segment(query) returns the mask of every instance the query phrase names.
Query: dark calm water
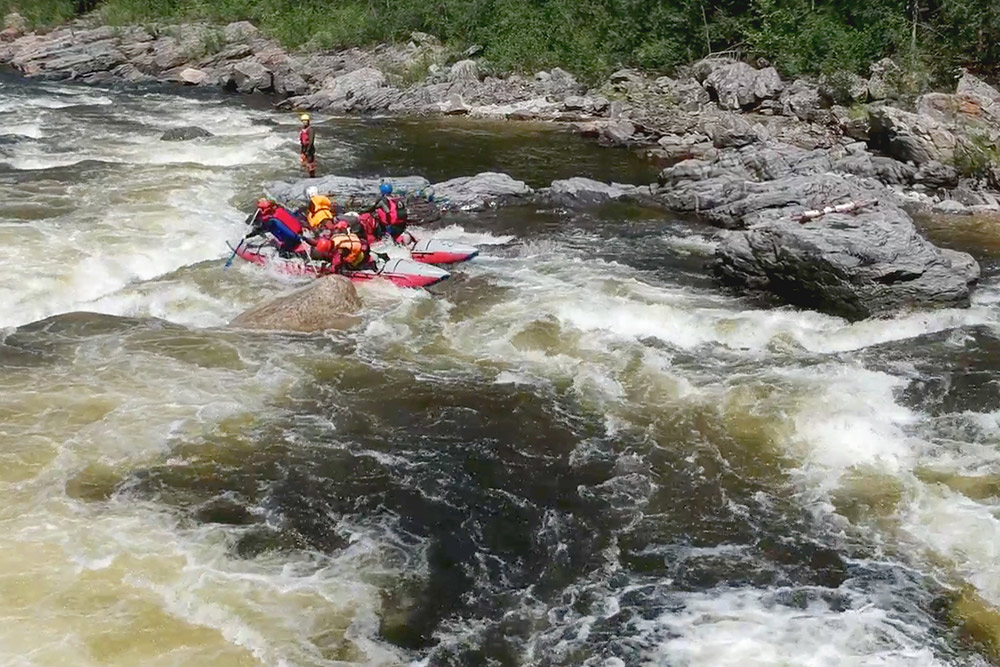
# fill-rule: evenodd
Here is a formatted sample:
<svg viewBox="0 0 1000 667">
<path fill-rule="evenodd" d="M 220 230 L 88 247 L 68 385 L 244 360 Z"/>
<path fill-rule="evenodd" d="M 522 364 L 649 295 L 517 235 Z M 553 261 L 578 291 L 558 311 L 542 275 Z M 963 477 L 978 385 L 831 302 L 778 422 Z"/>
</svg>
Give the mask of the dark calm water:
<svg viewBox="0 0 1000 667">
<path fill-rule="evenodd" d="M 0 614 L 0 662 L 45 665 L 706 665 L 981 665 L 993 661 L 997 633 L 1000 460 L 998 295 L 988 276 L 971 307 L 855 324 L 805 311 L 770 309 L 716 288 L 706 269 L 715 245 L 713 230 L 626 204 L 572 212 L 534 205 L 446 217 L 425 233 L 479 244 L 483 254 L 430 293 L 364 285 L 362 323 L 349 331 L 312 335 L 252 334 L 223 328 L 234 315 L 295 285 L 247 265 L 224 269 L 225 241 L 240 237 L 244 208 L 268 181 L 296 175 L 295 119 L 219 97 L 109 91 L 4 79 L 0 85 L 0 327 Z M 574 174 L 637 184 L 653 180 L 655 170 L 627 152 L 608 150 L 548 127 L 458 120 L 319 119 L 321 168 L 349 175 L 422 174 L 433 181 L 489 170 L 505 171 L 537 187 Z M 1000 254 L 1000 234 L 927 223 L 936 241 L 975 251 L 986 266 Z M 212 130 L 214 138 L 178 143 L 157 141 L 165 128 L 192 124 Z"/>
</svg>

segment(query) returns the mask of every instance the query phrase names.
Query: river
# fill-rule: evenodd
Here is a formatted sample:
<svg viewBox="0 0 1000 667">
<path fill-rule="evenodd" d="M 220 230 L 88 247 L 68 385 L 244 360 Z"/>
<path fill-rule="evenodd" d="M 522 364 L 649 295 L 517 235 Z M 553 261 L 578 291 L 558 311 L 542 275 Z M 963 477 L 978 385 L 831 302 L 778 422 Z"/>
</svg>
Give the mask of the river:
<svg viewBox="0 0 1000 667">
<path fill-rule="evenodd" d="M 7 665 L 511 665 L 616 667 L 624 665 L 993 665 L 1000 636 L 1000 392 L 995 369 L 1000 356 L 999 244 L 979 223 L 927 222 L 935 241 L 974 252 L 986 271 L 971 307 L 853 323 L 723 291 L 708 276 L 714 230 L 634 206 L 618 205 L 576 212 L 531 206 L 447 216 L 428 233 L 480 245 L 482 254 L 430 292 L 362 285 L 363 323 L 348 331 L 317 335 L 255 334 L 223 328 L 233 316 L 295 284 L 246 264 L 224 269 L 225 242 L 241 237 L 243 213 L 268 181 L 297 175 L 295 118 L 232 98 L 77 87 L 0 79 L 0 597 L 0 663 Z M 434 180 L 499 169 L 538 187 L 571 174 L 632 183 L 652 180 L 651 168 L 632 156 L 546 128 L 468 121 L 319 118 L 320 170 L 348 175 L 420 174 Z M 157 141 L 164 130 L 185 124 L 209 129 L 215 137 L 175 143 Z"/>
</svg>

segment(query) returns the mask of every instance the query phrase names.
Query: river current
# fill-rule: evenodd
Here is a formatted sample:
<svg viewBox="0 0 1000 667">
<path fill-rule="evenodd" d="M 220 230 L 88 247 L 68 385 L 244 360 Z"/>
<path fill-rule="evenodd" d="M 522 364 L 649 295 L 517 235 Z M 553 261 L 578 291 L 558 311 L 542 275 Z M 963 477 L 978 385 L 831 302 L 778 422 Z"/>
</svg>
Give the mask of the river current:
<svg viewBox="0 0 1000 667">
<path fill-rule="evenodd" d="M 480 245 L 482 254 L 429 292 L 365 284 L 362 323 L 347 331 L 316 335 L 259 334 L 223 328 L 236 314 L 297 284 L 247 264 L 225 269 L 226 241 L 241 237 L 245 210 L 269 180 L 297 177 L 295 118 L 231 98 L 0 81 L 0 642 L 0 665 L 511 665 L 616 667 L 624 665 L 993 665 L 1000 645 L 1000 335 L 999 242 L 980 222 L 926 222 L 934 241 L 975 253 L 986 273 L 970 307 L 855 323 L 723 291 L 708 276 L 715 230 L 639 207 L 618 205 L 573 212 L 535 205 L 447 216 L 426 233 Z M 319 118 L 318 145 L 322 172 L 364 176 L 418 174 L 436 180 L 498 169 L 537 186 L 572 174 L 638 184 L 654 177 L 639 159 L 547 128 L 468 121 Z M 165 129 L 200 125 L 216 136 L 184 142 L 159 142 Z"/>
</svg>

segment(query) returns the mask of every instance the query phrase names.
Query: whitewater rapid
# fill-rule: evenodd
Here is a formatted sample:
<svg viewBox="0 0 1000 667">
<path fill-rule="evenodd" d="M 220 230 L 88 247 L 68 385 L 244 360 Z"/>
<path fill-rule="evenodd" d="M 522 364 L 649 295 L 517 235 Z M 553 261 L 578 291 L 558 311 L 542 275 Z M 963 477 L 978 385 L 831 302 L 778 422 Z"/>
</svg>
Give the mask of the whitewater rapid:
<svg viewBox="0 0 1000 667">
<path fill-rule="evenodd" d="M 5 81 L 0 86 L 0 364 L 0 616 L 0 662 L 7 664 L 148 665 L 523 664 L 546 665 L 978 665 L 995 658 L 962 635 L 970 618 L 981 633 L 1000 632 L 988 609 L 999 608 L 1000 401 L 989 377 L 1000 357 L 1000 290 L 989 271 L 970 309 L 912 313 L 859 323 L 788 308 L 768 309 L 716 288 L 704 271 L 715 244 L 713 231 L 626 207 L 590 212 L 512 209 L 450 217 L 427 233 L 480 245 L 482 254 L 432 293 L 364 285 L 364 321 L 352 331 L 314 336 L 251 335 L 223 328 L 237 313 L 298 283 L 245 265 L 224 269 L 227 242 L 242 237 L 244 210 L 267 181 L 296 175 L 294 120 L 227 99 Z M 487 139 L 474 127 L 320 119 L 321 163 L 370 177 L 377 154 L 396 172 L 451 177 L 502 166 L 518 177 L 543 177 L 573 149 L 584 167 L 608 171 L 607 151 L 539 131 L 509 141 L 537 144 L 540 157 L 519 175 L 516 157 L 468 150 Z M 183 142 L 158 141 L 165 129 L 199 125 L 215 136 Z"/>
</svg>

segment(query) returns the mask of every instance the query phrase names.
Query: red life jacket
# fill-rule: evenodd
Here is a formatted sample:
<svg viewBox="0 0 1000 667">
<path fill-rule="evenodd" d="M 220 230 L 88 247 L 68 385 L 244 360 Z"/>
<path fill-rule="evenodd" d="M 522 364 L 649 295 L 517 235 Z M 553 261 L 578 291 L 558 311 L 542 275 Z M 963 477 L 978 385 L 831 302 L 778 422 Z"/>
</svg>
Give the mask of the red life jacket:
<svg viewBox="0 0 1000 667">
<path fill-rule="evenodd" d="M 303 149 L 308 147 L 310 143 L 309 136 L 308 128 L 303 128 L 300 132 L 300 144 Z"/>
<path fill-rule="evenodd" d="M 303 230 L 301 220 L 282 207 L 278 207 L 272 216 L 280 221 L 291 230 L 294 234 L 301 234 Z"/>
<path fill-rule="evenodd" d="M 386 201 L 389 209 L 387 213 L 380 206 L 376 208 L 376 214 L 383 225 L 394 225 L 398 223 L 398 211 L 395 199 L 386 197 Z"/>
<path fill-rule="evenodd" d="M 375 217 L 367 213 L 363 213 L 359 216 L 355 231 L 360 236 L 370 245 L 376 243 L 384 234 L 384 229 Z"/>
</svg>

